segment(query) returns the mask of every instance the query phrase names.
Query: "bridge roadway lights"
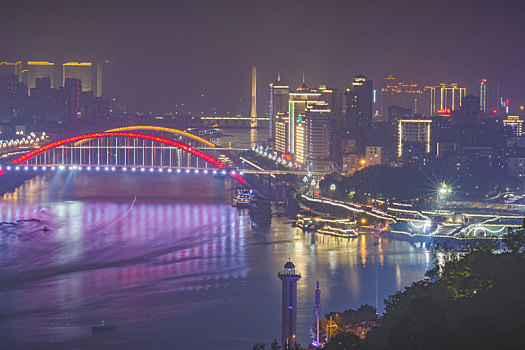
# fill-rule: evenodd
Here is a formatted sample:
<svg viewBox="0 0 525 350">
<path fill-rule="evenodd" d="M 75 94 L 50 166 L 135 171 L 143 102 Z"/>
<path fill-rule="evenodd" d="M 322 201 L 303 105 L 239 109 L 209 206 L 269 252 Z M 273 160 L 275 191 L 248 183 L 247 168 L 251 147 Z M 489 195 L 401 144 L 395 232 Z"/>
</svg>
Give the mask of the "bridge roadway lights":
<svg viewBox="0 0 525 350">
<path fill-rule="evenodd" d="M 194 169 L 193 173 L 198 174 L 202 173 L 205 174 L 209 174 L 218 175 L 216 174 L 226 175 L 228 174 L 232 176 L 238 174 L 242 176 L 245 173 L 242 171 L 237 172 L 236 170 L 228 169 L 217 170 L 217 169 L 212 170 L 204 169 Z M 56 168 L 61 171 L 64 170 L 68 170 L 72 171 L 75 170 L 82 171 L 83 167 L 87 171 L 91 171 L 93 170 L 100 171 L 102 167 L 98 166 L 94 167 L 90 166 L 82 166 L 72 165 L 68 166 L 60 165 Z M 175 169 L 169 168 L 168 169 L 151 167 L 152 168 L 137 168 L 135 167 L 131 168 L 123 167 L 120 169 L 124 172 L 131 171 L 135 172 L 139 169 L 141 172 L 145 172 L 148 169 L 152 174 L 157 168 L 159 173 L 163 173 L 165 169 L 167 173 L 174 173 Z M 9 171 L 13 169 L 17 171 L 21 170 L 21 168 L 26 171 L 30 170 L 37 171 L 40 169 L 43 171 L 47 170 L 47 166 L 6 166 L 5 170 Z M 102 166 L 103 170 L 107 172 L 112 171 L 118 171 L 117 167 L 113 166 L 109 166 L 105 165 L 107 166 Z M 189 168 L 184 169 L 177 168 L 175 173 L 180 173 L 184 170 L 187 175 L 193 172 Z M 51 166 L 49 170 L 55 170 L 56 166 Z"/>
</svg>

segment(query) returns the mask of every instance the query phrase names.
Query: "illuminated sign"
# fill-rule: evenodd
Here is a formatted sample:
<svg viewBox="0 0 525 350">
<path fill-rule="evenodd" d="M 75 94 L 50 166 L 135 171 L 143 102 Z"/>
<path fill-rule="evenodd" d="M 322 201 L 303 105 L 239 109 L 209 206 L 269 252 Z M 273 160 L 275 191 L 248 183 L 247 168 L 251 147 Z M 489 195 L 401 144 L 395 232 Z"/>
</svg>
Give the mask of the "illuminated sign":
<svg viewBox="0 0 525 350">
<path fill-rule="evenodd" d="M 440 114 L 449 114 L 451 113 L 451 109 L 439 109 L 438 112 Z"/>
</svg>

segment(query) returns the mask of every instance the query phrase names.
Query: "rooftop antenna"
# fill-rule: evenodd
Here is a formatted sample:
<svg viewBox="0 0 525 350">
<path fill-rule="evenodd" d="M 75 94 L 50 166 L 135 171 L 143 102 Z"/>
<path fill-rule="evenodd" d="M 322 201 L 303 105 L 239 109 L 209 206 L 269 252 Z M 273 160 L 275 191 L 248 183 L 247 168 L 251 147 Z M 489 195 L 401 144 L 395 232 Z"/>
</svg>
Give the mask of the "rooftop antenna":
<svg viewBox="0 0 525 350">
<path fill-rule="evenodd" d="M 302 82 L 304 85 L 305 81 L 305 73 L 303 69 L 302 74 Z"/>
<path fill-rule="evenodd" d="M 280 82 L 281 77 L 280 76 L 280 72 L 278 72 L 278 74 L 277 81 Z"/>
</svg>

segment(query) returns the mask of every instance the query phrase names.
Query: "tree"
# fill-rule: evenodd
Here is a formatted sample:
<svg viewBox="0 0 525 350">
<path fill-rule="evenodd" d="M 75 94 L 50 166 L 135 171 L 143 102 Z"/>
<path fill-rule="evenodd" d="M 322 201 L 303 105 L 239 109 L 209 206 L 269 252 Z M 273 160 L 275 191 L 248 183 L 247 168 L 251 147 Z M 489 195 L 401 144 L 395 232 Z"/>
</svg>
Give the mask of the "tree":
<svg viewBox="0 0 525 350">
<path fill-rule="evenodd" d="M 433 300 L 429 297 L 421 297 L 413 300 L 404 316 L 391 328 L 388 342 L 387 349 L 439 349 L 446 348 L 450 333 L 448 329 L 445 313 L 441 305 Z"/>
<path fill-rule="evenodd" d="M 332 338 L 332 340 L 327 343 L 324 348 L 327 350 L 346 350 L 354 348 L 359 345 L 360 341 L 359 337 L 354 334 L 350 332 L 344 331 L 346 332 L 341 332 Z"/>
<path fill-rule="evenodd" d="M 281 346 L 278 343 L 276 339 L 274 339 L 270 346 L 271 346 L 271 350 L 281 350 Z"/>
</svg>

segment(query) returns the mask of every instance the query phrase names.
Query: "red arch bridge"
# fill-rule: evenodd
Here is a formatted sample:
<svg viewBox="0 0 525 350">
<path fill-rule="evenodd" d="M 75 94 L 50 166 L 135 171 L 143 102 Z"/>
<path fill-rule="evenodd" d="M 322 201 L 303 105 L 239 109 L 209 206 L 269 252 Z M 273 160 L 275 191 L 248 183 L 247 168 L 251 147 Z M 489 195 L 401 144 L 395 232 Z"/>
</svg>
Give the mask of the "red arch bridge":
<svg viewBox="0 0 525 350">
<path fill-rule="evenodd" d="M 30 170 L 42 170 L 113 171 L 187 173 L 198 173 L 224 175 L 229 175 L 243 185 L 246 181 L 239 171 L 219 159 L 204 151 L 182 142 L 161 136 L 130 132 L 103 132 L 76 136 L 50 143 L 27 153 L 13 160 L 7 165 L 0 169 L 0 173 L 13 171 Z"/>
</svg>

